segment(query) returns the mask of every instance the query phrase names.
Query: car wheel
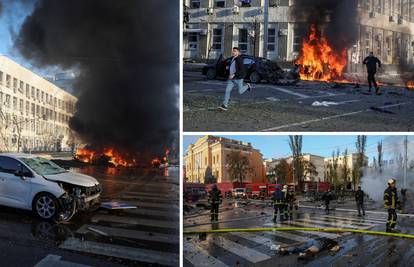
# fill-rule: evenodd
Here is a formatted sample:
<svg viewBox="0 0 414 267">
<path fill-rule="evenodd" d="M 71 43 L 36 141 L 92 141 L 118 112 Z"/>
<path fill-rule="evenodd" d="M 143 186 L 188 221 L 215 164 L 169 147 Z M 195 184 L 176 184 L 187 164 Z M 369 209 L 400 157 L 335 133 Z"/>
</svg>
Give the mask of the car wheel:
<svg viewBox="0 0 414 267">
<path fill-rule="evenodd" d="M 57 213 L 59 208 L 57 199 L 52 195 L 47 193 L 42 193 L 37 196 L 34 201 L 34 210 L 35 212 L 40 218 L 49 220 L 55 217 Z"/>
<path fill-rule="evenodd" d="M 255 71 L 251 73 L 249 77 L 249 79 L 252 83 L 256 84 L 260 82 L 261 80 L 260 75 Z"/>
<path fill-rule="evenodd" d="M 210 79 L 210 80 L 215 78 L 216 76 L 216 70 L 214 69 L 208 69 L 207 73 L 206 74 L 207 78 Z"/>
</svg>

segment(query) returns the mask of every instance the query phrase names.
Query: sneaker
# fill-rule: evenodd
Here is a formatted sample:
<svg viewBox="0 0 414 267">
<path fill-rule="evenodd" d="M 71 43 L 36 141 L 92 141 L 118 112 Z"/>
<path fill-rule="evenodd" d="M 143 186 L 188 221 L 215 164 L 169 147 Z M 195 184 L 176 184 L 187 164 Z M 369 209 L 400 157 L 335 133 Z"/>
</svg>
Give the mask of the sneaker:
<svg viewBox="0 0 414 267">
<path fill-rule="evenodd" d="M 224 111 L 227 111 L 228 109 L 228 107 L 227 107 L 223 104 L 218 108 Z"/>
<path fill-rule="evenodd" d="M 252 85 L 250 83 L 246 83 L 246 84 L 248 87 L 247 91 L 250 92 L 252 91 Z"/>
</svg>

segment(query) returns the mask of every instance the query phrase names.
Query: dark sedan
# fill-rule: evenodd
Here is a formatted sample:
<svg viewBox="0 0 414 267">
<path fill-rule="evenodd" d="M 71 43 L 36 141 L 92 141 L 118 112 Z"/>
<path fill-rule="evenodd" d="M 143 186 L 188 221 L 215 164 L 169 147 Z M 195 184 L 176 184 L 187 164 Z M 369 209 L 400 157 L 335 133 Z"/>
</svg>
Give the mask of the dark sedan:
<svg viewBox="0 0 414 267">
<path fill-rule="evenodd" d="M 264 80 L 273 83 L 279 83 L 283 79 L 291 79 L 296 81 L 298 79 L 298 75 L 296 75 L 296 69 L 288 72 L 284 71 L 276 62 L 263 58 L 246 55 L 241 55 L 242 59 L 247 71 L 246 79 L 253 83 L 258 83 Z M 229 75 L 229 66 L 231 61 L 231 57 L 224 59 L 221 55 L 216 63 L 203 67 L 202 73 L 209 79 L 224 78 L 226 79 Z"/>
</svg>

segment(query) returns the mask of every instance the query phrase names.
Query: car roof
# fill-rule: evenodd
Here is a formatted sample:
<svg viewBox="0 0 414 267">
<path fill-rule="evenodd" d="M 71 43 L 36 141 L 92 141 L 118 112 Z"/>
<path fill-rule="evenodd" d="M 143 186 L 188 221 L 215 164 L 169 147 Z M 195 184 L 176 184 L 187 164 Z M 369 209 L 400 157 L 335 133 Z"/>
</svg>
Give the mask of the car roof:
<svg viewBox="0 0 414 267">
<path fill-rule="evenodd" d="M 43 155 L 35 154 L 19 153 L 0 153 L 0 156 L 5 156 L 15 158 L 32 158 L 40 156 L 41 156 Z"/>
</svg>

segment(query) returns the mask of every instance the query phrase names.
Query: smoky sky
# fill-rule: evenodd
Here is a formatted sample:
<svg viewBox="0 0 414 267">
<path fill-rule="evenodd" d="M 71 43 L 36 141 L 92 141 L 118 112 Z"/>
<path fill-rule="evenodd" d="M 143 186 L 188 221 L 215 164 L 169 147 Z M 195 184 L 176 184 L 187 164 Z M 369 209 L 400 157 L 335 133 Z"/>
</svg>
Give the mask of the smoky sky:
<svg viewBox="0 0 414 267">
<path fill-rule="evenodd" d="M 148 1 L 126 0 L 64 0 L 37 0 L 32 12 L 25 20 L 15 39 L 15 45 L 24 58 L 39 67 L 58 66 L 63 69 L 70 69 L 75 67 L 81 71 L 74 86 L 78 97 L 77 112 L 70 122 L 71 128 L 76 131 L 84 142 L 96 148 L 112 146 L 135 153 L 161 153 L 177 139 L 179 121 L 178 94 L 176 87 L 178 83 L 179 0 L 154 0 Z"/>
<path fill-rule="evenodd" d="M 309 24 L 314 24 L 319 27 L 326 26 L 324 34 L 325 33 L 331 45 L 333 45 L 336 49 L 341 50 L 348 48 L 356 42 L 358 38 L 358 0 L 296 0 L 296 4 L 292 9 L 292 16 L 297 20 Z"/>
</svg>

